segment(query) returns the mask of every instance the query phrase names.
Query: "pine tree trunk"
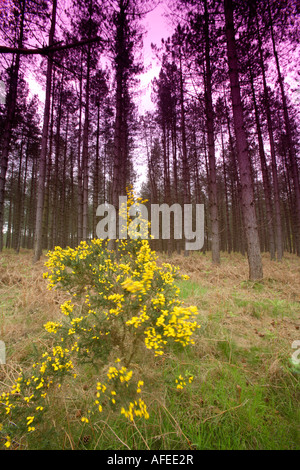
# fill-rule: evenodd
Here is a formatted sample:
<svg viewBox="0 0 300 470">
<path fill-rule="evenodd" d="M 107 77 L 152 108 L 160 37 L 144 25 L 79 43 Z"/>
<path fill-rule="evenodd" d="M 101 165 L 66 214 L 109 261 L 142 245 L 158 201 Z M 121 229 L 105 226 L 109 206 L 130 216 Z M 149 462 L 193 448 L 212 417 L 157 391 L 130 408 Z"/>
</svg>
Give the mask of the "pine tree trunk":
<svg viewBox="0 0 300 470">
<path fill-rule="evenodd" d="M 52 216 L 52 229 L 51 227 L 52 246 L 59 244 L 59 239 L 58 235 L 59 231 L 59 221 L 61 201 L 60 192 L 61 183 L 60 178 L 59 164 L 61 159 L 61 127 L 63 115 L 63 108 L 62 104 L 63 98 L 63 86 L 64 88 L 63 72 L 61 76 L 60 85 L 58 91 L 58 95 L 59 99 L 57 113 L 57 120 L 55 142 L 55 150 L 54 173 L 53 196 L 55 201 L 53 205 Z"/>
<path fill-rule="evenodd" d="M 73 215 L 72 210 L 75 206 L 75 201 L 74 180 L 74 158 L 72 149 L 71 148 L 70 157 L 70 231 L 71 229 L 70 238 L 70 246 L 74 248 L 75 241 L 75 237 L 77 226 L 77 220 Z"/>
<path fill-rule="evenodd" d="M 11 231 L 12 225 L 12 214 L 13 200 L 13 196 L 14 176 L 14 161 L 12 161 L 11 177 L 10 184 L 10 189 L 9 198 L 10 198 L 8 218 L 8 224 L 6 242 L 6 248 L 10 248 L 11 247 L 12 237 Z"/>
<path fill-rule="evenodd" d="M 116 56 L 115 60 L 116 64 L 116 89 L 115 104 L 116 108 L 114 136 L 113 172 L 113 178 L 111 188 L 111 203 L 114 207 L 116 212 L 116 233 L 118 236 L 119 228 L 118 224 L 119 216 L 119 196 L 126 194 L 126 175 L 127 171 L 126 166 L 127 157 L 125 148 L 126 142 L 124 125 L 126 126 L 125 98 L 126 90 L 126 82 L 125 71 L 124 54 L 126 50 L 125 32 L 126 14 L 126 2 L 119 0 L 119 11 L 117 19 L 116 41 L 115 45 L 116 49 Z M 110 240 L 108 244 L 109 250 L 114 249 L 115 245 L 115 240 Z"/>
<path fill-rule="evenodd" d="M 297 237 L 295 233 L 295 226 L 297 225 L 295 219 L 295 212 L 293 208 L 294 204 L 292 189 L 291 185 L 289 168 L 289 164 L 285 149 L 283 149 L 284 171 L 284 175 L 285 185 L 287 189 L 287 201 L 288 211 L 286 214 L 287 220 L 286 224 L 290 229 L 289 247 L 290 245 L 290 253 L 296 253 L 296 243 Z"/>
<path fill-rule="evenodd" d="M 77 240 L 78 245 L 82 241 L 83 237 L 82 230 L 82 225 L 83 221 L 82 217 L 83 211 L 83 196 L 82 173 L 81 150 L 81 145 L 82 123 L 82 84 L 83 74 L 82 55 L 81 57 L 81 63 L 79 85 L 79 121 L 78 144 L 77 169 L 77 176 L 78 174 L 77 183 L 77 193 L 78 215 Z"/>
<path fill-rule="evenodd" d="M 65 143 L 63 159 L 63 163 L 62 180 L 61 189 L 60 220 L 60 232 L 59 236 L 60 242 L 60 246 L 65 247 L 67 243 L 68 231 L 66 220 L 67 220 L 66 213 L 66 200 L 67 184 L 66 177 L 67 155 L 68 143 L 69 121 L 69 108 L 67 111 L 66 123 L 65 138 Z"/>
<path fill-rule="evenodd" d="M 269 94 L 266 80 L 264 60 L 263 55 L 261 38 L 259 28 L 259 24 L 257 14 L 256 15 L 256 20 L 258 40 L 260 65 L 261 66 L 263 81 L 264 98 L 267 121 L 268 132 L 269 138 L 271 157 L 272 165 L 272 174 L 274 193 L 275 218 L 276 232 L 276 241 L 277 257 L 278 261 L 281 261 L 283 254 L 282 227 L 280 206 L 279 189 L 276 158 L 274 137 L 271 113 L 270 109 L 269 98 Z"/>
<path fill-rule="evenodd" d="M 46 87 L 44 114 L 41 149 L 39 165 L 39 175 L 38 182 L 37 203 L 36 218 L 34 252 L 33 262 L 37 262 L 40 258 L 42 253 L 43 230 L 43 217 L 44 197 L 44 193 L 46 169 L 47 145 L 48 137 L 48 132 L 50 112 L 51 90 L 52 76 L 53 62 L 51 53 L 49 52 L 47 64 Z M 49 48 L 53 45 L 55 31 L 56 17 L 57 0 L 53 0 L 51 25 L 49 37 Z"/>
<path fill-rule="evenodd" d="M 226 95 L 224 89 L 224 96 L 226 113 L 226 117 L 227 127 L 229 138 L 230 155 L 231 173 L 231 187 L 232 209 L 232 244 L 234 252 L 242 252 L 244 255 L 244 244 L 243 246 L 244 232 L 243 221 L 241 215 L 240 200 L 241 202 L 241 188 L 240 177 L 238 171 L 237 164 L 236 151 L 233 138 L 231 129 L 231 125 L 229 113 L 226 102 Z"/>
<path fill-rule="evenodd" d="M 51 114 L 50 131 L 49 142 L 49 146 L 47 166 L 46 184 L 45 205 L 45 225 L 44 244 L 49 251 L 52 248 L 51 229 L 53 217 L 53 211 L 50 213 L 52 195 L 51 192 L 52 153 L 53 144 L 54 124 L 54 108 L 55 98 L 54 100 L 55 92 L 55 68 L 53 72 L 52 92 L 53 98 L 52 96 Z"/>
<path fill-rule="evenodd" d="M 183 198 L 183 204 L 190 204 L 190 196 L 189 187 L 190 179 L 188 162 L 187 153 L 186 130 L 185 114 L 184 101 L 183 76 L 182 71 L 182 64 L 181 49 L 179 52 L 180 66 L 179 70 L 180 76 L 180 99 L 181 121 L 181 126 L 182 148 L 182 160 L 183 182 L 183 189 L 184 193 Z M 184 256 L 188 256 L 189 253 L 185 245 L 184 252 Z"/>
<path fill-rule="evenodd" d="M 85 91 L 85 118 L 83 134 L 83 144 L 82 157 L 83 179 L 83 211 L 82 215 L 83 219 L 82 234 L 83 240 L 86 241 L 88 237 L 88 183 L 89 179 L 88 170 L 88 148 L 89 126 L 89 106 L 90 74 L 91 47 L 91 45 L 88 46 L 87 65 L 86 90 Z"/>
<path fill-rule="evenodd" d="M 208 184 L 209 190 L 210 212 L 211 221 L 212 243 L 212 262 L 215 264 L 220 264 L 220 242 L 219 227 L 218 204 L 218 200 L 216 174 L 216 161 L 215 154 L 214 131 L 214 118 L 212 98 L 212 92 L 210 54 L 209 22 L 209 17 L 207 5 L 207 0 L 205 0 L 204 3 L 205 12 L 204 16 L 205 20 L 204 28 L 205 38 L 205 94 L 206 116 L 206 121 L 208 145 L 208 161 L 209 169 L 208 176 L 209 180 Z"/>
<path fill-rule="evenodd" d="M 273 221 L 272 206 L 271 189 L 268 171 L 264 148 L 262 135 L 259 114 L 255 93 L 252 72 L 250 69 L 250 80 L 252 92 L 253 102 L 255 114 L 256 126 L 258 142 L 261 167 L 262 174 L 266 208 L 267 220 L 269 243 L 270 254 L 271 260 L 275 260 L 275 247 L 274 232 Z"/>
<path fill-rule="evenodd" d="M 164 179 L 164 196 L 166 204 L 170 206 L 171 204 L 171 196 L 170 173 L 169 150 L 169 133 L 166 124 L 167 123 L 163 123 L 163 143 L 162 141 L 163 147 L 163 157 Z M 167 241 L 167 248 L 168 256 L 172 256 L 172 241 L 170 237 Z M 163 239 L 162 242 L 164 244 Z"/>
<path fill-rule="evenodd" d="M 5 187 L 7 170 L 11 139 L 16 107 L 18 82 L 20 63 L 20 54 L 16 54 L 16 58 L 12 68 L 6 106 L 7 112 L 4 125 L 3 141 L 0 170 L 0 252 L 3 248 L 3 235 L 4 213 Z M 23 44 L 25 10 L 26 4 L 26 0 L 23 0 L 21 9 L 20 28 L 18 43 L 18 48 L 22 48 Z"/>
<path fill-rule="evenodd" d="M 93 179 L 93 212 L 92 216 L 93 224 L 93 230 L 92 228 L 93 238 L 97 237 L 96 236 L 96 213 L 99 202 L 99 179 L 100 181 L 99 174 L 100 169 L 99 164 L 99 152 L 100 122 L 100 103 L 98 103 L 97 110 L 97 117 L 96 140 L 96 148 L 95 163 L 95 167 Z"/>
<path fill-rule="evenodd" d="M 235 38 L 233 15 L 233 7 L 232 0 L 224 0 L 226 30 L 227 50 L 231 91 L 231 95 L 233 110 L 234 125 L 236 138 L 237 150 L 241 184 L 242 207 L 245 231 L 247 243 L 247 252 L 249 267 L 249 276 L 250 280 L 258 280 L 263 278 L 263 273 L 261 256 L 254 200 L 254 192 L 251 171 L 251 162 L 248 148 L 248 144 L 244 124 L 244 117 L 243 113 L 240 89 L 238 66 Z"/>
<path fill-rule="evenodd" d="M 231 253 L 232 249 L 232 240 L 230 226 L 229 213 L 228 192 L 228 186 L 226 170 L 225 159 L 225 151 L 224 146 L 223 135 L 222 124 L 221 126 L 221 134 L 222 156 L 223 170 L 224 178 L 224 182 L 225 200 L 226 222 L 226 232 L 227 250 L 229 254 Z"/>
<path fill-rule="evenodd" d="M 24 233 L 25 231 L 24 223 L 25 215 L 25 202 L 26 194 L 27 174 L 28 168 L 29 146 L 29 137 L 27 141 L 25 160 L 24 179 L 23 183 L 21 199 L 20 206 L 20 228 L 17 242 L 16 251 L 18 254 L 19 252 L 21 247 L 22 241 L 22 236 L 23 228 L 24 226 Z"/>
<path fill-rule="evenodd" d="M 24 136 L 22 131 L 21 140 L 19 160 L 19 166 L 17 184 L 15 188 L 14 220 L 13 227 L 13 247 L 16 252 L 18 252 L 17 247 L 20 234 L 21 226 L 20 227 L 21 217 L 22 191 L 22 162 L 24 142 Z"/>
<path fill-rule="evenodd" d="M 297 255 L 300 256 L 300 191 L 299 174 L 296 154 L 292 136 L 290 121 L 286 97 L 284 87 L 284 83 L 280 67 L 279 60 L 277 52 L 273 27 L 273 23 L 271 10 L 269 1 L 268 0 L 269 20 L 271 30 L 271 34 L 273 50 L 274 55 L 275 59 L 278 77 L 279 86 L 280 86 L 284 118 L 286 135 L 288 144 L 288 149 L 290 161 L 293 182 L 295 194 L 295 199 L 296 227 L 295 231 L 296 235 L 296 247 Z"/>
</svg>

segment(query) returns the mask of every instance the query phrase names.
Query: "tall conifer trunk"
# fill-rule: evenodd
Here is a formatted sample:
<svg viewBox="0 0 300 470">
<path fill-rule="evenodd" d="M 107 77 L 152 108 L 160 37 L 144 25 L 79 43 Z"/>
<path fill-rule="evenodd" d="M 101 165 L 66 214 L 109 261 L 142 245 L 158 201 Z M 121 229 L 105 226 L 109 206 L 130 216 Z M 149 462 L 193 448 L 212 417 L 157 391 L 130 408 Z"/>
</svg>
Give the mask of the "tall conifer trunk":
<svg viewBox="0 0 300 470">
<path fill-rule="evenodd" d="M 41 149 L 39 165 L 38 189 L 37 196 L 37 205 L 35 227 L 35 234 L 34 253 L 33 262 L 37 262 L 40 258 L 42 253 L 42 244 L 43 238 L 42 225 L 43 219 L 44 197 L 45 187 L 46 165 L 47 149 L 48 133 L 50 113 L 51 90 L 52 78 L 52 73 L 53 65 L 52 54 L 50 51 L 49 53 L 47 65 L 46 84 L 46 89 L 43 124 Z M 49 48 L 53 45 L 55 31 L 56 19 L 57 0 L 53 0 L 52 15 L 49 37 Z"/>
<path fill-rule="evenodd" d="M 214 138 L 214 118 L 212 96 L 212 85 L 211 81 L 212 77 L 211 71 L 210 56 L 209 21 L 209 17 L 207 4 L 207 0 L 204 1 L 205 12 L 204 16 L 205 20 L 204 26 L 205 38 L 205 88 L 206 120 L 208 147 L 208 164 L 209 170 L 208 174 L 209 182 L 209 197 L 211 222 L 212 240 L 212 261 L 215 265 L 220 263 L 220 251 L 219 228 L 218 205 L 217 191 L 216 172 L 215 147 Z"/>
<path fill-rule="evenodd" d="M 233 111 L 234 124 L 236 139 L 241 186 L 241 200 L 247 245 L 247 252 L 249 267 L 249 276 L 250 280 L 258 280 L 263 278 L 263 272 L 255 208 L 254 197 L 254 191 L 251 170 L 251 162 L 248 148 L 248 144 L 244 124 L 244 118 L 241 98 L 239 78 L 238 63 L 236 47 L 233 14 L 233 5 L 232 0 L 224 0 L 226 38 L 227 42 L 227 51 Z"/>
<path fill-rule="evenodd" d="M 296 237 L 296 251 L 298 256 L 300 256 L 300 192 L 299 173 L 297 161 L 292 135 L 289 115 L 285 91 L 284 86 L 284 82 L 281 71 L 276 45 L 274 33 L 273 22 L 271 10 L 269 0 L 268 2 L 269 22 L 271 29 L 271 36 L 272 40 L 273 52 L 276 64 L 279 85 L 280 87 L 282 102 L 284 119 L 286 135 L 288 146 L 288 151 L 293 182 L 295 195 L 295 213 L 296 227 L 295 231 Z"/>
<path fill-rule="evenodd" d="M 18 82 L 20 63 L 20 55 L 18 52 L 16 55 L 15 61 L 12 67 L 6 105 L 7 112 L 4 126 L 3 141 L 0 170 L 0 252 L 3 248 L 3 235 L 4 213 L 5 186 L 6 180 L 6 176 L 8 165 L 8 161 L 12 131 L 16 107 Z M 18 44 L 18 48 L 22 48 L 23 44 L 26 0 L 21 1 L 21 12 Z"/>
</svg>

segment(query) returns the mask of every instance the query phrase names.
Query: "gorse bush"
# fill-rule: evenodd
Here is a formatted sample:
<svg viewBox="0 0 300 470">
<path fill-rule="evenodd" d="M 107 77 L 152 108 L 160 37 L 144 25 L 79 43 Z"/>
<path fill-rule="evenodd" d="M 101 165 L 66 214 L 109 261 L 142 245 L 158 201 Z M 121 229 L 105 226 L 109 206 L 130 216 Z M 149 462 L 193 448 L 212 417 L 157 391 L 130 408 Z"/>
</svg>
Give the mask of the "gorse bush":
<svg viewBox="0 0 300 470">
<path fill-rule="evenodd" d="M 82 423 L 87 423 L 108 406 L 131 421 L 136 417 L 147 419 L 149 415 L 146 404 L 142 397 L 144 381 L 129 365 L 139 363 L 140 376 L 145 358 L 145 348 L 158 357 L 177 345 L 184 347 L 193 343 L 193 334 L 199 326 L 195 320 L 197 307 L 185 307 L 179 297 L 180 293 L 175 280 L 184 278 L 176 267 L 166 263 L 159 266 L 155 252 L 150 249 L 149 241 L 138 237 L 134 239 L 116 240 L 115 250 L 108 250 L 108 240 L 95 239 L 88 242 L 81 242 L 77 249 L 56 247 L 47 256 L 46 266 L 49 270 L 43 276 L 49 280 L 47 288 L 64 290 L 70 297 L 60 307 L 62 314 L 61 321 L 49 321 L 43 326 L 53 338 L 53 344 L 50 350 L 43 353 L 28 372 L 22 372 L 9 392 L 2 393 L 0 410 L 2 442 L 9 448 L 13 439 L 17 440 L 28 433 L 34 432 L 51 405 L 49 394 L 51 387 L 59 388 L 67 376 L 76 381 L 75 365 L 91 363 L 103 379 L 95 381 L 95 400 L 81 419 Z M 129 193 L 128 206 L 120 209 L 127 212 L 127 223 L 130 224 L 129 208 L 135 202 L 133 194 Z M 178 381 L 178 388 L 182 388 L 184 381 Z"/>
</svg>

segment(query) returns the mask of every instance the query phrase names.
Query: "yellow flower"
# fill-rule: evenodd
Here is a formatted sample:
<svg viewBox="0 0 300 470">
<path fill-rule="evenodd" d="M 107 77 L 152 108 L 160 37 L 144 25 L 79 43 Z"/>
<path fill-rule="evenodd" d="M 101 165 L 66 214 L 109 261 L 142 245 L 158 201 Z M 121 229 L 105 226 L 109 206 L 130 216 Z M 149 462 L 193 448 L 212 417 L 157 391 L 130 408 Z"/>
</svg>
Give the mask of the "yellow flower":
<svg viewBox="0 0 300 470">
<path fill-rule="evenodd" d="M 6 440 L 7 439 L 4 445 L 5 445 L 6 448 L 9 448 L 11 445 L 11 440 L 10 436 L 6 436 Z"/>
<path fill-rule="evenodd" d="M 143 381 L 139 381 L 137 385 L 137 393 L 141 393 L 141 389 L 144 384 L 144 382 Z"/>
<path fill-rule="evenodd" d="M 61 323 L 49 321 L 45 325 L 44 323 L 44 328 L 50 333 L 57 333 L 57 330 L 62 327 L 62 325 Z"/>
<path fill-rule="evenodd" d="M 65 302 L 60 306 L 60 308 L 63 314 L 65 314 L 67 317 L 73 310 L 74 306 L 71 302 L 70 300 Z"/>
<path fill-rule="evenodd" d="M 138 292 L 145 292 L 144 286 L 142 282 L 138 281 L 135 281 L 130 278 L 128 278 L 121 284 L 123 288 L 129 292 L 133 293 Z"/>
</svg>

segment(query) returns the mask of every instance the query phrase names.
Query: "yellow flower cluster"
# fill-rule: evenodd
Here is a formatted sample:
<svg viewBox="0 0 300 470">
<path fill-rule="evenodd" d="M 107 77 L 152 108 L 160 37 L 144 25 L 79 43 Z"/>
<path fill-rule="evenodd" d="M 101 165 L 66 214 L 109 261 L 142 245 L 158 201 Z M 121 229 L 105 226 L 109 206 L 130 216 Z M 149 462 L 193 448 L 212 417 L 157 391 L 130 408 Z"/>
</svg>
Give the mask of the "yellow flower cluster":
<svg viewBox="0 0 300 470">
<path fill-rule="evenodd" d="M 113 366 L 109 368 L 107 375 L 108 379 L 110 380 L 118 377 L 121 383 L 125 382 L 129 382 L 132 377 L 133 372 L 131 370 L 127 372 L 127 368 L 124 366 L 123 365 L 121 369 L 117 369 L 117 368 Z"/>
<path fill-rule="evenodd" d="M 34 426 L 30 426 L 34 420 L 34 416 L 28 416 L 27 419 L 28 432 L 31 432 L 35 430 L 35 427 Z"/>
<path fill-rule="evenodd" d="M 95 291 L 99 294 L 92 297 L 87 293 L 85 302 L 89 309 L 84 319 L 88 323 L 93 321 L 93 327 L 77 329 L 83 319 L 82 316 L 72 319 L 68 334 L 73 336 L 77 332 L 81 333 L 93 331 L 93 339 L 100 338 L 95 321 L 88 319 L 91 315 L 101 322 L 101 310 L 107 321 L 119 317 L 123 320 L 119 328 L 123 329 L 124 324 L 129 327 L 133 327 L 133 331 L 143 330 L 146 348 L 154 350 L 155 355 L 162 355 L 169 339 L 184 345 L 193 344 L 192 335 L 198 327 L 195 317 L 197 313 L 196 307 L 183 307 L 179 297 L 180 292 L 174 281 L 179 277 L 179 270 L 168 262 L 158 267 L 156 254 L 151 250 L 147 240 L 122 241 L 119 259 L 114 252 L 103 252 L 103 244 L 93 241 L 89 244 L 81 244 L 77 250 L 66 249 L 62 250 L 56 247 L 55 254 L 50 257 L 53 269 L 59 269 L 59 276 L 55 280 L 60 279 L 62 267 L 69 268 L 67 276 L 71 276 L 73 284 L 81 285 L 81 278 L 87 278 L 87 285 L 84 286 L 84 290 L 90 289 Z M 74 306 L 70 300 L 61 305 L 62 312 L 68 316 L 73 312 Z M 48 330 L 55 332 L 55 326 L 48 323 Z M 84 270 L 83 260 L 88 260 L 88 264 Z M 111 331 L 107 323 L 107 330 L 104 335 Z M 87 255 L 82 255 L 85 248 Z M 122 338 L 129 338 L 125 333 Z M 75 254 L 79 250 L 81 255 Z M 69 270 L 72 269 L 73 277 Z"/>
<path fill-rule="evenodd" d="M 53 346 L 51 355 L 47 352 L 42 355 L 43 361 L 32 364 L 32 370 L 29 376 L 25 377 L 22 372 L 11 388 L 10 392 L 3 392 L 0 398 L 5 407 L 5 413 L 8 417 L 10 422 L 15 420 L 13 413 L 16 410 L 18 414 L 20 409 L 25 411 L 29 409 L 35 413 L 24 417 L 26 421 L 26 427 L 28 434 L 36 430 L 36 424 L 40 418 L 36 419 L 36 412 L 40 413 L 45 410 L 43 405 L 37 403 L 46 398 L 49 387 L 59 380 L 60 374 L 73 370 L 73 364 L 69 357 L 70 351 L 60 346 Z M 11 443 L 11 436 L 6 437 L 5 447 L 10 447 Z M 56 331 L 56 326 L 48 325 L 49 329 L 52 333 Z M 0 413 L 4 409 L 0 406 Z M 57 387 L 61 387 L 60 382 Z M 57 372 L 59 374 L 56 379 Z"/>
<path fill-rule="evenodd" d="M 178 379 L 175 380 L 175 382 L 177 385 L 177 389 L 183 389 L 185 385 L 186 387 L 186 382 L 184 378 L 183 379 L 182 375 L 179 375 Z M 189 376 L 188 379 L 188 383 L 190 383 L 192 382 L 194 377 L 193 376 Z"/>
<path fill-rule="evenodd" d="M 106 364 L 115 348 L 120 352 L 126 366 L 121 366 L 119 358 L 113 366 L 108 366 L 105 383 L 97 382 L 96 398 L 94 404 L 101 413 L 106 402 L 115 407 L 119 403 L 122 415 L 131 420 L 136 416 L 148 419 L 149 415 L 144 401 L 132 396 L 142 393 L 143 381 L 139 380 L 136 386 L 133 377 L 133 371 L 129 369 L 129 364 L 138 356 L 137 352 L 142 348 L 152 351 L 155 356 L 161 356 L 171 344 L 178 343 L 184 347 L 193 344 L 193 335 L 199 326 L 196 320 L 197 308 L 184 306 L 179 297 L 180 293 L 175 280 L 187 278 L 179 274 L 179 269 L 168 263 L 158 264 L 156 253 L 151 250 L 148 240 L 137 238 L 117 241 L 116 250 L 112 251 L 107 249 L 107 241 L 96 239 L 86 242 L 82 242 L 75 248 L 68 247 L 64 249 L 58 246 L 48 254 L 46 265 L 48 271 L 42 276 L 48 280 L 48 289 L 59 288 L 67 292 L 70 298 L 61 304 L 62 319 L 45 323 L 44 327 L 48 333 L 56 335 L 54 345 L 51 349 L 43 354 L 40 361 L 33 364 L 32 373 L 25 377 L 19 378 L 9 392 L 3 395 L 0 410 L 7 422 L 14 420 L 13 413 L 20 404 L 27 411 L 23 421 L 28 432 L 33 432 L 39 423 L 38 416 L 44 408 L 42 399 L 49 398 L 48 388 L 58 383 L 59 388 L 65 374 L 75 377 L 74 364 L 81 361 L 96 364 Z M 131 222 L 129 209 L 136 201 L 131 189 L 128 194 L 128 206 L 120 209 L 127 212 L 127 225 Z M 188 382 L 179 376 L 177 388 L 181 388 Z M 82 417 L 82 423 L 87 424 L 91 418 L 91 413 L 88 418 Z M 11 446 L 11 436 L 6 439 L 6 447 Z"/>
<path fill-rule="evenodd" d="M 148 306 L 144 305 L 142 311 L 142 313 L 138 316 L 134 316 L 129 320 L 125 324 L 129 326 L 132 325 L 136 328 L 140 327 L 142 323 L 150 319 L 149 315 L 147 315 L 146 311 Z"/>
<path fill-rule="evenodd" d="M 163 355 L 164 351 L 163 352 L 162 345 L 167 345 L 167 341 L 163 339 L 161 334 L 157 333 L 155 329 L 153 327 L 146 329 L 144 333 L 145 335 L 145 344 L 147 349 L 154 349 L 155 356 Z"/>
<path fill-rule="evenodd" d="M 158 297 L 153 298 L 151 301 L 154 307 L 155 306 L 164 306 L 166 301 L 165 298 L 164 294 L 160 293 L 156 296 Z"/>
<path fill-rule="evenodd" d="M 59 345 L 52 347 L 52 355 L 46 352 L 41 356 L 44 358 L 44 361 L 40 363 L 38 362 L 33 364 L 32 368 L 37 368 L 39 365 L 39 371 L 42 376 L 44 375 L 47 370 L 49 373 L 49 367 L 55 371 L 64 370 L 66 373 L 74 368 L 72 361 L 69 358 L 71 352 L 77 349 L 77 345 L 70 349 L 63 348 Z M 44 379 L 41 377 L 41 383 L 44 383 Z M 33 380 L 36 381 L 36 376 Z M 40 386 L 37 388 L 41 388 L 41 384 Z M 27 382 L 28 386 L 30 384 Z"/>
<path fill-rule="evenodd" d="M 143 400 L 139 399 L 138 401 L 130 402 L 129 407 L 127 410 L 123 407 L 121 409 L 121 414 L 124 414 L 126 418 L 127 418 L 131 421 L 135 420 L 134 419 L 134 415 L 140 417 L 144 417 L 145 419 L 149 419 L 149 414 L 148 414 L 146 405 Z"/>
<path fill-rule="evenodd" d="M 58 329 L 62 327 L 62 323 L 50 321 L 45 324 L 44 323 L 44 327 L 49 333 L 53 333 L 56 334 L 58 330 Z"/>
<path fill-rule="evenodd" d="M 66 301 L 62 304 L 61 304 L 60 308 L 63 314 L 67 316 L 71 314 L 69 313 L 72 313 L 74 306 L 69 299 L 68 301 Z"/>
<path fill-rule="evenodd" d="M 133 293 L 139 292 L 146 293 L 146 291 L 142 282 L 140 281 L 135 281 L 131 278 L 127 278 L 121 285 L 127 291 Z"/>
<path fill-rule="evenodd" d="M 103 412 L 103 400 L 109 402 L 113 405 L 117 404 L 118 393 L 124 400 L 124 391 L 119 390 L 120 385 L 128 387 L 129 382 L 133 379 L 133 371 L 128 369 L 124 366 L 119 366 L 120 359 L 118 358 L 115 362 L 119 365 L 109 367 L 107 374 L 108 381 L 105 383 L 98 381 L 97 386 L 96 399 L 94 403 L 96 405 L 99 412 Z M 140 397 L 138 401 L 130 402 L 128 410 L 125 409 L 123 405 L 121 408 L 121 414 L 124 414 L 128 418 L 132 420 L 133 419 L 133 415 L 143 417 L 148 419 L 149 415 L 147 412 L 146 405 Z M 141 394 L 144 384 L 143 380 L 139 380 L 136 387 L 135 394 Z M 112 384 L 114 388 L 110 388 Z"/>
<path fill-rule="evenodd" d="M 64 249 L 57 245 L 52 252 L 47 253 L 48 261 L 44 264 L 52 273 L 46 272 L 42 276 L 49 281 L 47 289 L 51 290 L 59 283 L 66 279 L 71 274 L 75 274 L 75 270 L 69 273 L 66 267 L 65 261 L 69 262 L 70 260 L 75 263 L 79 263 L 82 261 L 87 261 L 91 255 L 93 255 L 94 250 L 103 250 L 102 240 L 97 239 L 93 239 L 90 244 L 83 240 L 75 249 L 68 247 Z"/>
<path fill-rule="evenodd" d="M 175 341 L 180 343 L 184 346 L 190 343 L 193 344 L 194 342 L 191 337 L 194 332 L 199 326 L 196 321 L 189 321 L 197 312 L 197 307 L 193 306 L 189 307 L 175 306 L 173 310 L 170 312 L 163 310 L 162 315 L 158 318 L 157 323 L 158 325 L 163 327 L 163 335 L 167 337 L 173 337 Z M 165 320 L 168 318 L 168 321 Z"/>
</svg>

